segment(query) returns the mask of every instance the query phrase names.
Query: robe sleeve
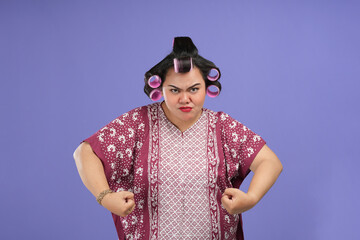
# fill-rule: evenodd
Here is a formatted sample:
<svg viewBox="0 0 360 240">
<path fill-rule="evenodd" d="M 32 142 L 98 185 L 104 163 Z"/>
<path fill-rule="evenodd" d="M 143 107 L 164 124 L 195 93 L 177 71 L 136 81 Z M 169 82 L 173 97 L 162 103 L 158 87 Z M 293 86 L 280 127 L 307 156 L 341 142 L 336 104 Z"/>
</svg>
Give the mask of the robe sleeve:
<svg viewBox="0 0 360 240">
<path fill-rule="evenodd" d="M 250 171 L 249 167 L 253 161 L 257 154 L 266 143 L 261 137 L 252 131 L 243 124 L 224 113 L 220 113 L 221 132 L 223 145 L 223 151 L 225 155 L 227 171 L 228 172 L 229 180 L 235 177 L 240 177 L 240 182 L 244 179 Z"/>
<path fill-rule="evenodd" d="M 145 131 L 144 116 L 144 106 L 130 111 L 117 118 L 108 124 L 84 141 L 89 143 L 93 151 L 100 159 L 104 167 L 105 174 L 111 189 L 116 191 L 121 181 L 131 176 L 131 171 L 133 171 L 133 162 L 142 146 L 142 139 Z"/>
</svg>

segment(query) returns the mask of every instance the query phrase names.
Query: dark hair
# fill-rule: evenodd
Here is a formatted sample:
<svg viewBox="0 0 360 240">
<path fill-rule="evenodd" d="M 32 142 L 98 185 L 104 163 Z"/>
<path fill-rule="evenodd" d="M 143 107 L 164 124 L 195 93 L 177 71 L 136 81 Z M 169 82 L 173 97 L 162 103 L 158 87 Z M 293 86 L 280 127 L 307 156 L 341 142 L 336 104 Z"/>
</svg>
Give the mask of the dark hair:
<svg viewBox="0 0 360 240">
<path fill-rule="evenodd" d="M 153 89 L 149 86 L 148 81 L 149 78 L 154 75 L 158 75 L 162 79 L 161 84 L 158 88 L 162 89 L 161 88 L 164 82 L 167 73 L 170 68 L 174 67 L 174 59 L 178 59 L 182 63 L 180 66 L 179 72 L 188 72 L 191 68 L 189 67 L 191 63 L 197 67 L 200 71 L 205 82 L 206 88 L 210 86 L 210 85 L 214 85 L 218 87 L 221 92 L 221 84 L 218 80 L 220 79 L 221 75 L 219 68 L 212 62 L 204 58 L 198 54 L 198 50 L 192 41 L 190 37 L 175 37 L 173 45 L 173 51 L 168 55 L 161 61 L 145 73 L 144 81 L 145 81 L 144 91 L 148 97 Z M 219 76 L 216 81 L 210 81 L 207 77 L 211 69 L 217 69 Z"/>
</svg>

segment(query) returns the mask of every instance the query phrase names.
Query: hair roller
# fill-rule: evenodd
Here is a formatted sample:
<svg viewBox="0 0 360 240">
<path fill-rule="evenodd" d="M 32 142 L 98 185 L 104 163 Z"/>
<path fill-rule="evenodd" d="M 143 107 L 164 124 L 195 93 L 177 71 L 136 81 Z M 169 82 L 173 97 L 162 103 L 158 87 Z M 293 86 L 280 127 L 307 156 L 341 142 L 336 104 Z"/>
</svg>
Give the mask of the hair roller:
<svg viewBox="0 0 360 240">
<path fill-rule="evenodd" d="M 219 95 L 220 91 L 219 87 L 218 87 L 215 85 L 211 85 L 207 87 L 206 92 L 209 97 L 213 98 Z"/>
<path fill-rule="evenodd" d="M 210 70 L 207 76 L 208 80 L 213 81 L 214 81 L 218 80 L 220 75 L 219 71 L 215 68 L 214 68 L 210 69 Z"/>
<path fill-rule="evenodd" d="M 194 44 L 190 37 L 174 37 L 172 43 L 172 52 L 167 55 L 167 56 L 145 73 L 144 80 L 144 91 L 147 96 L 154 101 L 160 100 L 162 96 L 161 87 L 169 69 L 173 69 L 177 73 L 185 73 L 190 71 L 195 67 L 199 69 L 206 85 L 206 92 L 209 97 L 215 97 L 219 95 L 222 89 L 220 81 L 221 75 L 220 69 L 212 62 L 204 58 L 198 54 L 198 50 Z"/>
<path fill-rule="evenodd" d="M 149 95 L 149 96 L 152 101 L 157 101 L 161 99 L 162 95 L 161 91 L 159 89 L 155 89 L 151 91 Z"/>
<path fill-rule="evenodd" d="M 174 71 L 177 73 L 185 73 L 190 71 L 193 67 L 192 59 L 191 57 L 187 57 L 185 58 L 174 58 L 173 63 L 174 61 Z"/>
<path fill-rule="evenodd" d="M 148 80 L 148 84 L 151 88 L 155 88 L 154 89 L 159 87 L 160 86 L 162 81 L 160 77 L 158 75 L 155 75 L 151 76 Z"/>
</svg>

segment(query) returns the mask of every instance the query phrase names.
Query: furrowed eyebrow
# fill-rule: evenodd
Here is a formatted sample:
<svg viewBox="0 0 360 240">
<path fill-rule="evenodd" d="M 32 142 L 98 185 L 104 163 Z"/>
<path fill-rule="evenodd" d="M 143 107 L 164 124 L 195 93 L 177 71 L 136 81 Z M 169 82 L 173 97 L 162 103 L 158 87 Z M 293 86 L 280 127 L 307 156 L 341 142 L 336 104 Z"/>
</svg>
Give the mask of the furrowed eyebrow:
<svg viewBox="0 0 360 240">
<path fill-rule="evenodd" d="M 193 85 L 188 88 L 189 89 L 193 88 L 201 84 L 199 83 L 197 83 Z"/>
<path fill-rule="evenodd" d="M 201 84 L 199 83 L 195 83 L 195 84 L 187 88 L 189 89 L 193 88 Z M 172 87 L 176 89 L 181 89 L 173 85 L 168 85 L 171 87 Z"/>
<path fill-rule="evenodd" d="M 181 89 L 173 85 L 169 85 L 169 87 L 172 87 L 176 89 Z"/>
</svg>

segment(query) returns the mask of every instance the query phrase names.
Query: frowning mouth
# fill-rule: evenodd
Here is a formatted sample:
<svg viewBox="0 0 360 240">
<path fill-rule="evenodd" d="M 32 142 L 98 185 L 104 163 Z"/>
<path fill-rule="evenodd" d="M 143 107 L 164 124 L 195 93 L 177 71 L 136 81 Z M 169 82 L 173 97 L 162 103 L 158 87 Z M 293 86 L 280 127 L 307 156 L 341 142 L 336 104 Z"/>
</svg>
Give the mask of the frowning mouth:
<svg viewBox="0 0 360 240">
<path fill-rule="evenodd" d="M 180 107 L 179 109 L 184 112 L 189 112 L 193 109 L 190 107 Z"/>
</svg>

